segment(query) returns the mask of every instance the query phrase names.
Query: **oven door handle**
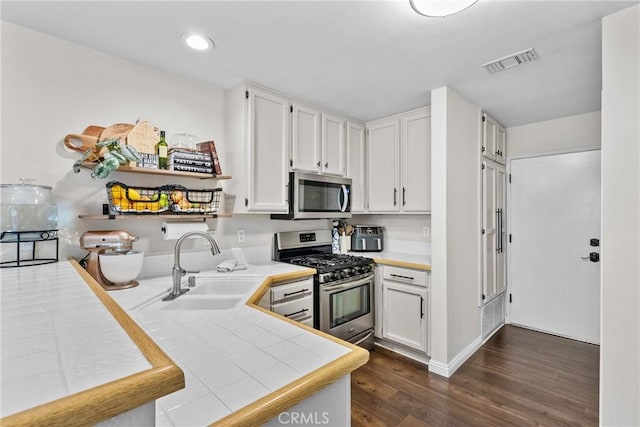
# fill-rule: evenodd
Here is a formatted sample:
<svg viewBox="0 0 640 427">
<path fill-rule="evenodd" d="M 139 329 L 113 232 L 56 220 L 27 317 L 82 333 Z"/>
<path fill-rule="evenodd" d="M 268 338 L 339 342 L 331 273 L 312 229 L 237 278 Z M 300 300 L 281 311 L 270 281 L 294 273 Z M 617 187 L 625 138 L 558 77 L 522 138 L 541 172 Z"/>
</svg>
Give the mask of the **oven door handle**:
<svg viewBox="0 0 640 427">
<path fill-rule="evenodd" d="M 337 291 L 345 289 L 357 287 L 369 282 L 374 278 L 372 274 L 365 277 L 354 282 L 333 285 L 321 287 L 322 292 L 330 292 Z"/>
</svg>

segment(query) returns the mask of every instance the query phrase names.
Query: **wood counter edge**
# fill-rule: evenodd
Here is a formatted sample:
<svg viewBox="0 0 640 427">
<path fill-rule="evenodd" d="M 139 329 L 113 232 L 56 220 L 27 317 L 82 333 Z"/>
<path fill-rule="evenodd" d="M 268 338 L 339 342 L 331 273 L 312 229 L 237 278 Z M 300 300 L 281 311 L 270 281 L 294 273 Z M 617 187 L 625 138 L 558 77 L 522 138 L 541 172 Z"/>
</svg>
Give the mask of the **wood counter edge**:
<svg viewBox="0 0 640 427">
<path fill-rule="evenodd" d="M 308 331 L 349 349 L 348 353 L 332 361 L 254 402 L 211 424 L 211 426 L 235 426 L 258 425 L 266 422 L 310 396 L 367 363 L 369 359 L 369 352 L 365 349 L 270 311 L 257 305 L 264 294 L 274 282 L 279 282 L 302 278 L 315 274 L 315 269 L 306 269 L 294 272 L 274 275 L 267 277 L 248 300 L 246 305 L 252 308 Z"/>
<path fill-rule="evenodd" d="M 73 259 L 69 259 L 72 265 L 131 339 L 152 366 L 151 368 L 38 406 L 1 418 L 0 423 L 3 427 L 35 425 L 60 426 L 95 424 L 148 403 L 173 392 L 184 388 L 185 384 L 183 372 L 83 268 Z"/>
<path fill-rule="evenodd" d="M 414 269 L 427 271 L 431 271 L 431 265 L 419 263 L 410 262 L 394 260 L 386 258 L 374 258 L 373 259 L 376 264 L 380 264 L 389 265 Z"/>
</svg>

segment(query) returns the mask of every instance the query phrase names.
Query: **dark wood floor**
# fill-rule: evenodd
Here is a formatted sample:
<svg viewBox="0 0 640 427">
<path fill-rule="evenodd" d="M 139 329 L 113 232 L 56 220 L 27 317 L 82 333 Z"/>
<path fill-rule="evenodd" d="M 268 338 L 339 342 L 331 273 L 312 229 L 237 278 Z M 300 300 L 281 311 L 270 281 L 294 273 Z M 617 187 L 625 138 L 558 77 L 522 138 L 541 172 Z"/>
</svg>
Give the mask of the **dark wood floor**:
<svg viewBox="0 0 640 427">
<path fill-rule="evenodd" d="M 352 374 L 352 426 L 427 426 L 436 425 L 459 426 L 519 426 L 532 425 L 555 426 L 596 426 L 598 422 L 599 349 L 600 347 L 512 326 L 505 326 L 475 354 L 449 379 L 429 373 L 424 365 L 377 347 L 371 353 L 370 361 Z"/>
</svg>

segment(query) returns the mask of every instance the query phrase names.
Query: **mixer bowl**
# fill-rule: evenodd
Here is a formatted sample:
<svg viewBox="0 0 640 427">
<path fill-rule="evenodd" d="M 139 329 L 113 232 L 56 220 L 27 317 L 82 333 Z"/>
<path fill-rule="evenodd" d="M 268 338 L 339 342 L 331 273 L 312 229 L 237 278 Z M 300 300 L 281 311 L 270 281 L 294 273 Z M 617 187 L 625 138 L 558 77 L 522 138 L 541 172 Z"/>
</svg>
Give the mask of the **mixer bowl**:
<svg viewBox="0 0 640 427">
<path fill-rule="evenodd" d="M 130 251 L 125 254 L 113 252 L 107 253 L 103 253 L 99 255 L 100 269 L 103 276 L 109 281 L 113 283 L 125 283 L 136 279 L 142 270 L 144 258 L 144 252 Z"/>
</svg>

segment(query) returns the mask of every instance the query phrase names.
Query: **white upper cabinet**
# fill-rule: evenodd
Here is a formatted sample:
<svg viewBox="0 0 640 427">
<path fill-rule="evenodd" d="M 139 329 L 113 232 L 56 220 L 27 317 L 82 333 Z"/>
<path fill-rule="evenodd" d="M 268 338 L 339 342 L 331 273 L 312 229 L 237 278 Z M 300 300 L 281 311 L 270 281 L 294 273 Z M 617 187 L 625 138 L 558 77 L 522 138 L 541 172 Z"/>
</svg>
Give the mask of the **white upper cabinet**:
<svg viewBox="0 0 640 427">
<path fill-rule="evenodd" d="M 233 212 L 288 213 L 288 184 L 290 121 L 290 104 L 288 99 L 253 85 L 243 84 L 227 92 L 226 97 L 226 124 L 229 152 L 228 158 L 235 176 L 225 190 L 232 200 L 235 199 Z"/>
<path fill-rule="evenodd" d="M 400 208 L 398 199 L 399 177 L 400 121 L 395 119 L 372 122 L 368 126 L 367 153 L 367 172 L 368 212 L 399 212 Z"/>
<path fill-rule="evenodd" d="M 346 172 L 346 150 L 345 125 L 346 121 L 343 118 L 324 113 L 322 113 L 322 150 L 321 173 L 340 176 L 345 176 Z"/>
<path fill-rule="evenodd" d="M 291 107 L 292 119 L 292 135 L 291 166 L 293 170 L 315 173 L 321 172 L 321 133 L 320 129 L 321 118 L 321 114 L 317 109 L 301 103 L 294 102 Z"/>
<path fill-rule="evenodd" d="M 375 213 L 428 213 L 430 209 L 430 193 L 431 147 L 430 138 L 431 128 L 430 111 L 427 107 L 385 119 L 368 123 L 367 160 L 368 212 Z"/>
<path fill-rule="evenodd" d="M 483 113 L 482 149 L 482 153 L 484 157 L 502 164 L 505 164 L 506 160 L 506 129 L 501 125 L 497 121 L 487 114 Z"/>
<path fill-rule="evenodd" d="M 431 184 L 430 180 L 431 150 L 430 136 L 431 126 L 430 112 L 422 110 L 408 115 L 401 119 L 402 130 L 401 147 L 402 170 L 401 211 L 406 212 L 426 212 L 431 210 Z"/>
<path fill-rule="evenodd" d="M 347 177 L 352 178 L 351 195 L 351 209 L 352 213 L 365 213 L 365 130 L 363 125 L 348 120 L 347 125 Z"/>
<path fill-rule="evenodd" d="M 309 105 L 293 101 L 291 109 L 292 119 L 291 170 L 340 176 L 346 176 L 346 119 L 323 112 Z"/>
</svg>

